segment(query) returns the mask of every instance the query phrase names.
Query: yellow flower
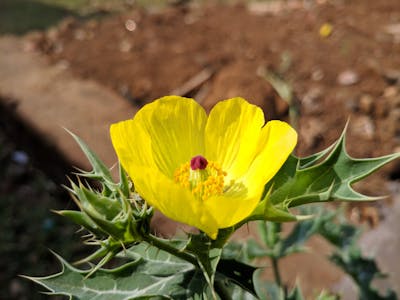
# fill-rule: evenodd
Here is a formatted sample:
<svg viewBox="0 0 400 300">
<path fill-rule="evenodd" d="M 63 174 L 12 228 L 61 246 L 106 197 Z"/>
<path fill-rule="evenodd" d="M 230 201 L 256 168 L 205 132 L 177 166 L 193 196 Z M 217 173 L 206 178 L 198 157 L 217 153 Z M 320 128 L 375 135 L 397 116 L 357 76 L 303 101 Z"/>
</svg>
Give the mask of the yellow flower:
<svg viewBox="0 0 400 300">
<path fill-rule="evenodd" d="M 110 130 L 112 142 L 121 163 L 133 181 L 137 192 L 149 203 L 171 219 L 197 227 L 215 240 L 219 229 L 232 226 L 249 216 L 258 204 L 265 184 L 276 174 L 294 148 L 297 140 L 297 134 L 287 123 L 279 121 L 271 121 L 265 124 L 264 115 L 260 108 L 247 102 L 240 97 L 218 102 L 208 116 L 202 107 L 192 99 L 175 96 L 166 96 L 143 107 L 133 119 L 113 124 Z"/>
</svg>

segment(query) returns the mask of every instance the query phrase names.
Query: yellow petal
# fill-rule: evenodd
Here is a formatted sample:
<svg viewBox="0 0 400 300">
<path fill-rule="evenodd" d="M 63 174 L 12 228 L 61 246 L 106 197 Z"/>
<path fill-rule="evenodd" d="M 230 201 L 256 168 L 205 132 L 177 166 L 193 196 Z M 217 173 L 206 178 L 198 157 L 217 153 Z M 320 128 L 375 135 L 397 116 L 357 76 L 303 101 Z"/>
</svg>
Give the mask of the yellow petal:
<svg viewBox="0 0 400 300">
<path fill-rule="evenodd" d="M 136 173 L 135 166 L 139 165 L 146 166 L 157 169 L 154 161 L 151 149 L 151 143 L 146 132 L 140 129 L 139 125 L 133 120 L 127 120 L 111 125 L 110 132 L 111 140 L 120 162 L 127 172 L 132 177 Z"/>
<path fill-rule="evenodd" d="M 161 173 L 148 168 L 138 168 L 139 175 L 135 176 L 134 183 L 138 193 L 151 205 L 160 211 L 169 218 L 195 227 L 205 232 L 211 237 L 216 238 L 218 231 L 218 226 L 216 221 L 208 212 L 201 201 L 195 198 L 191 192 L 187 189 L 183 188 Z"/>
<path fill-rule="evenodd" d="M 217 103 L 211 111 L 206 126 L 206 155 L 207 159 L 218 162 L 221 166 L 223 170 L 227 172 L 231 178 L 237 178 L 242 176 L 248 169 L 254 157 L 258 144 L 259 137 L 261 129 L 265 122 L 262 110 L 258 107 L 249 103 L 241 98 L 234 98 Z"/>
<path fill-rule="evenodd" d="M 237 191 L 229 192 L 223 195 L 217 196 L 212 197 L 206 200 L 204 204 L 206 208 L 213 216 L 217 221 L 219 228 L 224 228 L 232 226 L 236 224 L 244 219 L 251 214 L 256 207 L 260 199 L 261 194 L 263 190 L 263 186 L 260 186 L 259 194 L 255 195 L 253 194 L 250 198 L 246 187 L 242 189 Z"/>
<path fill-rule="evenodd" d="M 182 164 L 187 162 L 195 155 L 203 154 L 204 150 L 204 130 L 207 117 L 203 108 L 197 103 L 191 99 L 175 96 L 168 96 L 159 99 L 143 107 L 130 122 L 127 124 L 123 123 L 111 126 L 111 136 L 114 147 L 123 165 L 131 176 L 130 172 L 136 172 L 128 165 L 133 164 L 151 167 L 155 167 L 168 177 L 172 177 L 175 170 Z"/>
<path fill-rule="evenodd" d="M 263 128 L 258 142 L 257 155 L 250 167 L 248 172 L 245 177 L 250 194 L 254 193 L 258 193 L 258 188 L 259 186 L 267 183 L 277 173 L 293 150 L 297 142 L 297 132 L 288 124 L 281 121 L 274 120 L 267 123 Z"/>
</svg>

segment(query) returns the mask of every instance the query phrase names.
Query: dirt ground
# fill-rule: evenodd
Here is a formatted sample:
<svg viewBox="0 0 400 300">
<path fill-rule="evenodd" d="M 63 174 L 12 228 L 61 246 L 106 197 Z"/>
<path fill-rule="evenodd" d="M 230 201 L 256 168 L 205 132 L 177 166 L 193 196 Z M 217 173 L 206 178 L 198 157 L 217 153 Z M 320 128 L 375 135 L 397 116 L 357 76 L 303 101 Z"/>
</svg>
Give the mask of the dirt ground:
<svg viewBox="0 0 400 300">
<path fill-rule="evenodd" d="M 45 32 L 28 35 L 27 50 L 45 52 L 51 62 L 69 69 L 79 77 L 93 79 L 117 92 L 136 107 L 166 94 L 176 94 L 193 97 L 209 109 L 219 100 L 239 95 L 261 106 L 267 118 L 288 119 L 288 109 L 293 111 L 300 135 L 297 151 L 298 155 L 308 155 L 334 142 L 349 119 L 348 152 L 355 157 L 378 156 L 400 151 L 400 2 L 396 0 L 375 1 L 369 0 L 339 1 L 314 1 L 262 2 L 249 5 L 207 6 L 186 5 L 159 10 L 132 9 L 124 14 L 105 19 L 80 22 L 75 19 L 66 19 L 60 25 Z M 384 180 L 400 178 L 400 164 L 393 163 L 378 174 L 368 179 L 367 184 L 360 186 L 360 191 L 373 195 L 387 194 Z M 276 74 L 293 90 L 293 99 L 290 105 L 279 97 L 264 74 Z M 355 213 L 375 224 L 380 213 L 362 208 Z"/>
<path fill-rule="evenodd" d="M 171 7 L 165 10 L 133 10 L 119 16 L 82 23 L 72 19 L 65 20 L 59 26 L 44 33 L 35 33 L 28 36 L 27 49 L 44 51 L 51 61 L 70 69 L 78 76 L 93 79 L 115 90 L 137 107 L 158 97 L 172 93 L 194 97 L 208 109 L 218 100 L 235 96 L 242 96 L 262 106 L 268 118 L 286 118 L 288 104 L 279 98 L 263 75 L 267 71 L 280 75 L 292 88 L 295 96 L 292 106 L 299 108 L 298 121 L 300 135 L 298 153 L 304 155 L 325 147 L 337 138 L 346 121 L 350 120 L 348 147 L 350 153 L 356 156 L 378 156 L 400 150 L 400 2 L 396 0 L 375 1 L 369 0 L 349 1 L 335 1 L 301 2 L 289 1 L 285 4 L 275 5 L 265 2 L 251 5 L 213 6 L 200 7 L 193 5 Z M 399 176 L 399 166 L 391 165 L 385 174 L 395 178 Z M 369 191 L 379 194 L 381 184 L 376 184 Z M 320 33 L 325 28 L 331 26 L 331 32 Z"/>
</svg>

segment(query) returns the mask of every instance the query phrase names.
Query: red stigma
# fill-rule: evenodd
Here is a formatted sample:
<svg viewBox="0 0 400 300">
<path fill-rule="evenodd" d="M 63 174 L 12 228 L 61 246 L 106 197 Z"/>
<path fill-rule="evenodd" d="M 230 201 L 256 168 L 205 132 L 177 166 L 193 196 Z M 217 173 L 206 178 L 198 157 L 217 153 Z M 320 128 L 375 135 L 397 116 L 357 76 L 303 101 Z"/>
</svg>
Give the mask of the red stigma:
<svg viewBox="0 0 400 300">
<path fill-rule="evenodd" d="M 208 164 L 208 163 L 207 159 L 200 155 L 197 155 L 191 159 L 190 165 L 192 170 L 196 170 L 200 169 L 202 170 L 206 168 Z"/>
</svg>

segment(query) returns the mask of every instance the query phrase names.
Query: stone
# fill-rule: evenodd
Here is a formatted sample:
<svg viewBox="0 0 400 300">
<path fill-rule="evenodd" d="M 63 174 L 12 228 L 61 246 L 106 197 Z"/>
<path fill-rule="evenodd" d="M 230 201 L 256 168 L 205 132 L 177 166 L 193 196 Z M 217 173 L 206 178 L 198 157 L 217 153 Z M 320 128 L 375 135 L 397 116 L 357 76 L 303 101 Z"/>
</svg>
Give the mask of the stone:
<svg viewBox="0 0 400 300">
<path fill-rule="evenodd" d="M 243 61 L 230 64 L 219 70 L 214 77 L 208 93 L 204 100 L 201 103 L 208 112 L 218 101 L 235 97 L 242 97 L 254 104 L 262 108 L 264 112 L 266 120 L 279 119 L 283 117 L 287 114 L 289 106 L 287 102 L 282 99 L 277 93 L 273 87 L 268 81 L 257 74 L 257 65 L 251 62 Z"/>
<path fill-rule="evenodd" d="M 132 47 L 132 43 L 129 41 L 125 39 L 121 41 L 119 45 L 119 50 L 122 52 L 127 52 L 131 51 Z"/>
<path fill-rule="evenodd" d="M 301 140 L 304 145 L 309 149 L 314 147 L 318 145 L 318 143 L 322 140 L 324 133 L 327 130 L 326 125 L 320 121 L 318 117 L 313 118 L 313 117 L 309 118 L 304 119 L 300 126 L 299 134 L 300 136 L 299 140 Z"/>
<path fill-rule="evenodd" d="M 391 69 L 384 71 L 383 75 L 385 79 L 388 83 L 389 84 L 393 85 L 400 82 L 400 70 Z"/>
<path fill-rule="evenodd" d="M 365 94 L 361 96 L 358 102 L 358 107 L 360 111 L 361 112 L 365 114 L 369 114 L 372 112 L 374 104 L 374 100 L 372 96 L 368 94 Z"/>
<path fill-rule="evenodd" d="M 388 108 L 385 101 L 382 100 L 384 99 L 378 99 L 376 102 L 374 110 L 374 115 L 378 118 L 383 118 L 387 116 L 388 112 Z"/>
<path fill-rule="evenodd" d="M 383 95 L 384 97 L 388 98 L 392 98 L 398 95 L 399 93 L 399 91 L 397 87 L 395 86 L 390 86 L 386 88 L 385 89 Z"/>
<path fill-rule="evenodd" d="M 337 83 L 340 85 L 346 86 L 353 85 L 359 82 L 360 80 L 359 76 L 355 71 L 351 70 L 345 70 L 338 75 L 337 79 Z"/>
<path fill-rule="evenodd" d="M 323 90 L 321 88 L 317 87 L 312 87 L 314 88 L 309 89 L 303 97 L 302 96 L 301 103 L 301 107 L 302 113 L 309 115 L 312 114 L 317 114 L 321 112 L 321 108 L 318 104 L 318 103 L 322 98 L 323 94 Z"/>
<path fill-rule="evenodd" d="M 355 117 L 351 119 L 351 124 L 350 129 L 353 133 L 366 139 L 371 140 L 374 138 L 375 134 L 375 126 L 371 118 L 367 116 L 355 116 Z"/>
<path fill-rule="evenodd" d="M 311 79 L 314 81 L 321 81 L 324 77 L 324 73 L 322 69 L 318 68 L 314 70 L 313 70 L 311 74 Z"/>
</svg>

